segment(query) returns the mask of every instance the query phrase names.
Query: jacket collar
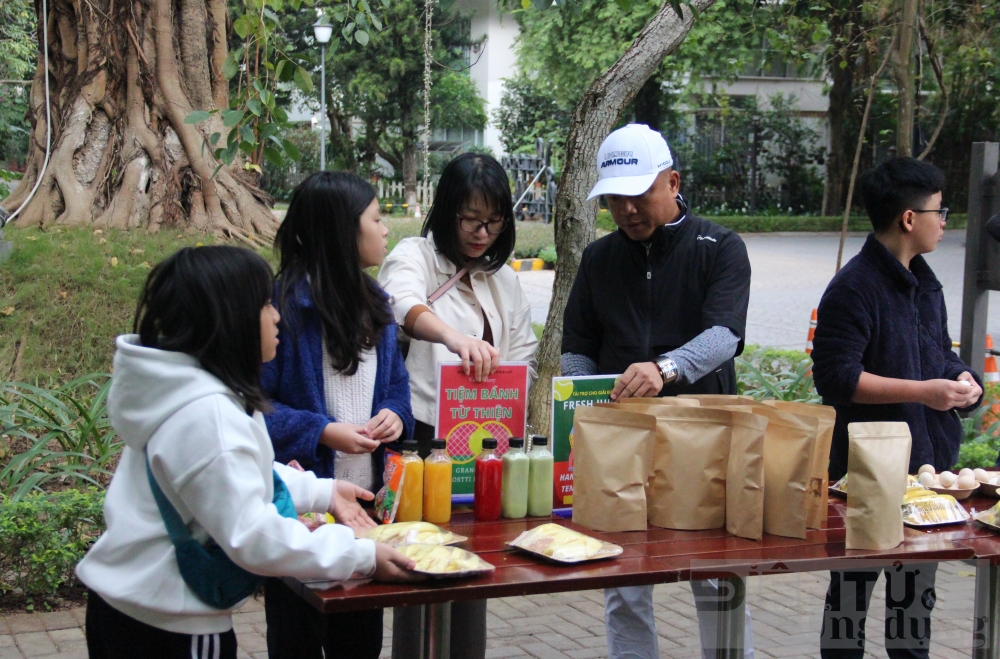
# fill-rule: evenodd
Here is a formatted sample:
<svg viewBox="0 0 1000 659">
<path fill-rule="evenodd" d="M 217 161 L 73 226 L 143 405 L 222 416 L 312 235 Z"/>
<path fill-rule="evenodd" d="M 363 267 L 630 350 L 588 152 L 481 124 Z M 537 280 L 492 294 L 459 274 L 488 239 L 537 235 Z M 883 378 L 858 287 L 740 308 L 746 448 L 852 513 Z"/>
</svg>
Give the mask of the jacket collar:
<svg viewBox="0 0 1000 659">
<path fill-rule="evenodd" d="M 908 269 L 880 242 L 876 238 L 874 233 L 870 233 L 861 251 L 862 256 L 872 262 L 902 290 L 918 289 L 922 291 L 940 290 L 942 286 L 923 256 L 918 255 L 913 258 Z"/>
<path fill-rule="evenodd" d="M 672 223 L 656 227 L 649 240 L 645 241 L 634 241 L 623 231 L 619 228 L 616 232 L 628 244 L 634 247 L 644 249 L 648 242 L 651 251 L 658 251 L 668 245 L 687 228 L 694 224 L 690 219 L 692 215 L 689 210 L 687 200 L 679 193 L 676 198 L 680 212 L 679 217 Z"/>
</svg>

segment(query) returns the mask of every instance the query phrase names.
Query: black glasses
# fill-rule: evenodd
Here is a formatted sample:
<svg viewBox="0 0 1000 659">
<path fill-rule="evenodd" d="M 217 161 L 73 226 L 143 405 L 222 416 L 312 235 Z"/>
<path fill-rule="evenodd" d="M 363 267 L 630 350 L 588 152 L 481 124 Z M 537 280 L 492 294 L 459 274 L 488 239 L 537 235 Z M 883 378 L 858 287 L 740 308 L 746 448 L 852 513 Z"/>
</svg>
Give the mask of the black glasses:
<svg viewBox="0 0 1000 659">
<path fill-rule="evenodd" d="M 950 209 L 947 207 L 943 207 L 939 209 L 910 209 L 915 213 L 939 213 L 941 222 L 946 223 L 948 214 Z"/>
<path fill-rule="evenodd" d="M 506 219 L 494 219 L 483 221 L 473 218 L 469 218 L 458 215 L 457 217 L 459 221 L 461 229 L 465 232 L 471 234 L 477 233 L 481 228 L 485 227 L 489 235 L 496 236 L 503 232 L 507 225 Z"/>
</svg>

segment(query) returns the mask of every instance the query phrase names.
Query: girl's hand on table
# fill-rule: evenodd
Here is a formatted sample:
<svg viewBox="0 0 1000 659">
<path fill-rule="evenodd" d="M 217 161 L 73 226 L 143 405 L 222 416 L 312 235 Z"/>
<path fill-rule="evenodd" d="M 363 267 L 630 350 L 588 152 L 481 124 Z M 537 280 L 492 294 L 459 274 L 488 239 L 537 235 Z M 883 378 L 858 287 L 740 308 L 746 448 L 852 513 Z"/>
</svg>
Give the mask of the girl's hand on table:
<svg viewBox="0 0 1000 659">
<path fill-rule="evenodd" d="M 365 425 L 365 429 L 367 433 L 367 437 L 382 443 L 387 443 L 396 441 L 402 435 L 404 428 L 403 423 L 399 416 L 391 410 L 387 409 L 383 409 Z"/>
<path fill-rule="evenodd" d="M 416 563 L 395 549 L 384 543 L 376 543 L 375 572 L 373 576 L 376 581 L 410 582 L 423 580 L 423 576 L 412 571 Z"/>
<path fill-rule="evenodd" d="M 334 481 L 329 510 L 337 523 L 345 525 L 354 530 L 356 536 L 360 536 L 378 525 L 361 506 L 358 502 L 358 498 L 369 501 L 374 499 L 374 495 L 370 492 L 347 481 L 339 479 Z"/>
</svg>

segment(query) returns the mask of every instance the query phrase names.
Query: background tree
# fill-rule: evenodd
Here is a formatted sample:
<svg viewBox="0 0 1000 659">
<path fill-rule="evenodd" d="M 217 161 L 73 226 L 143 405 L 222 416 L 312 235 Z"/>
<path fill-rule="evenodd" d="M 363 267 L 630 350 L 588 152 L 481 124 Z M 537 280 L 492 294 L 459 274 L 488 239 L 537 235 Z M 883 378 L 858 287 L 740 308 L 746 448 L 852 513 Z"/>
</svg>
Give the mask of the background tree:
<svg viewBox="0 0 1000 659">
<path fill-rule="evenodd" d="M 35 24 L 33 8 L 28 0 L 6 0 L 0 7 L 0 201 L 7 196 L 7 188 L 3 181 L 14 179 L 14 174 L 4 167 L 22 168 L 27 151 L 29 125 L 27 119 L 27 86 L 15 83 L 29 78 L 34 66 L 35 42 L 34 38 Z"/>
</svg>

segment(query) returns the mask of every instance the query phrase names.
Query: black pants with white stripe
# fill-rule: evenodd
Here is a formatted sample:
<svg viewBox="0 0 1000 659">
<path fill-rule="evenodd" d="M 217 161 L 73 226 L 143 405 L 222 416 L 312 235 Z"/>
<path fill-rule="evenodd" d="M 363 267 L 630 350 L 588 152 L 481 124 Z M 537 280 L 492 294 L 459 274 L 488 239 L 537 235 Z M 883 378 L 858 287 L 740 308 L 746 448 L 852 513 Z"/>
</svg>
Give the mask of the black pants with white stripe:
<svg viewBox="0 0 1000 659">
<path fill-rule="evenodd" d="M 236 635 L 232 629 L 224 633 L 197 635 L 190 635 L 166 631 L 136 620 L 113 608 L 92 590 L 88 590 L 88 600 L 86 616 L 86 639 L 90 659 L 134 659 L 138 657 L 145 659 L 236 659 L 237 653 Z"/>
</svg>

